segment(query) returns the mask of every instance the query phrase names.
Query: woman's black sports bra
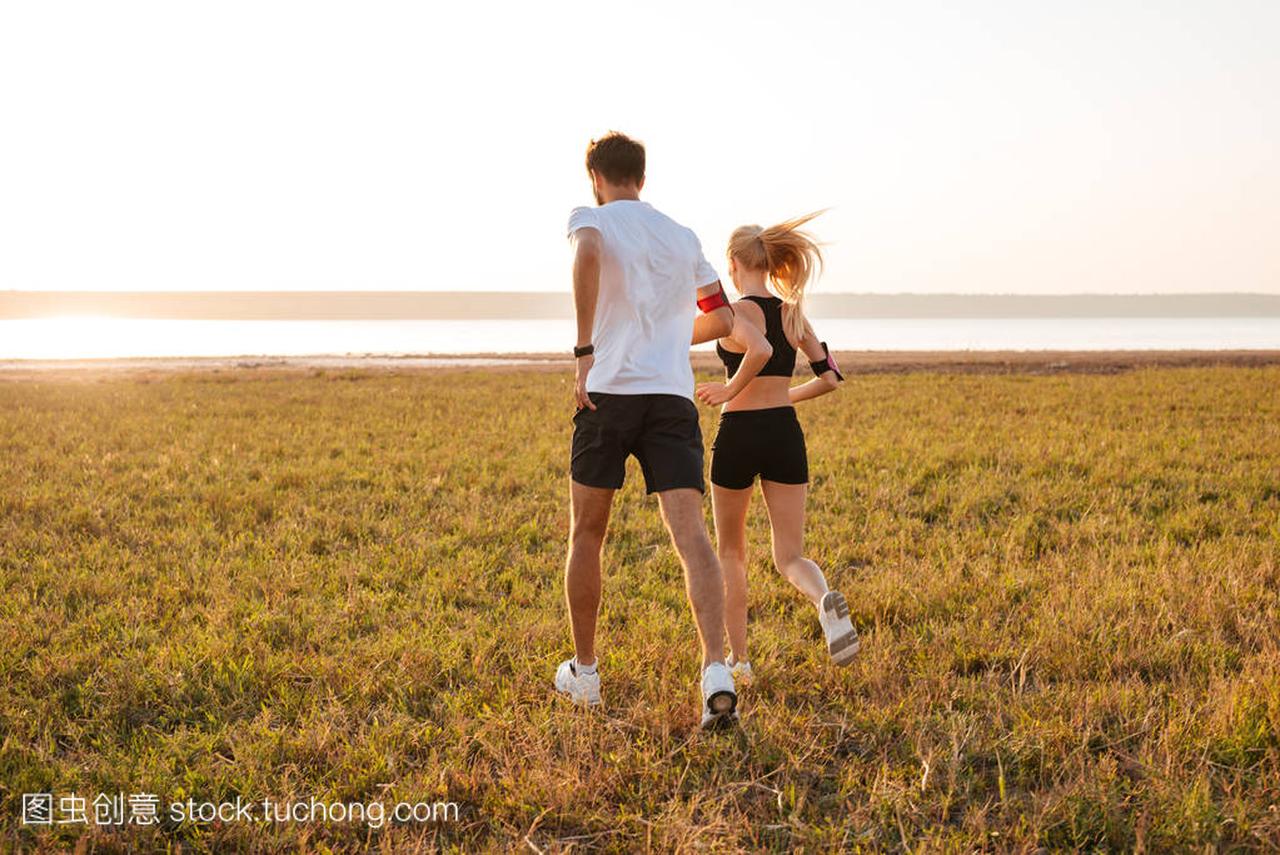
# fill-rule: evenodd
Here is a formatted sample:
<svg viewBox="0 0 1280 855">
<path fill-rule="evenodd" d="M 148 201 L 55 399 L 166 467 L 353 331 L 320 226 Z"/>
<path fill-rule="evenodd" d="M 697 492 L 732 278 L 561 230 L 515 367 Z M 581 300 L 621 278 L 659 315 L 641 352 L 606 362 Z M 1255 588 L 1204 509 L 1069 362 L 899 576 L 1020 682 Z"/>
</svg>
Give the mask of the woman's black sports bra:
<svg viewBox="0 0 1280 855">
<path fill-rule="evenodd" d="M 772 355 L 756 376 L 791 376 L 794 372 L 796 362 L 797 348 L 787 340 L 782 324 L 782 299 L 775 297 L 762 297 L 750 295 L 742 298 L 756 303 L 761 309 L 764 315 L 766 327 L 765 336 L 773 349 Z M 726 350 L 718 341 L 716 351 L 726 369 L 727 377 L 732 378 L 739 368 L 745 354 Z"/>
</svg>

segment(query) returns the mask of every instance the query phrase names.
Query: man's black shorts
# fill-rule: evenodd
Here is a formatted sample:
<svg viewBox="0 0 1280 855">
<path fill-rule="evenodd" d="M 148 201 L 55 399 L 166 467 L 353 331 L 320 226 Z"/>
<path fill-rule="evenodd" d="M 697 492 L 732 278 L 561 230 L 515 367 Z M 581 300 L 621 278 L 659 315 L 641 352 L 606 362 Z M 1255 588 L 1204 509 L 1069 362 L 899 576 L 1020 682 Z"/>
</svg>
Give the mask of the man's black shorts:
<svg viewBox="0 0 1280 855">
<path fill-rule="evenodd" d="M 571 476 L 574 481 L 587 486 L 618 489 L 624 484 L 626 458 L 633 454 L 640 463 L 648 494 L 685 487 L 706 491 L 703 478 L 704 450 L 697 409 L 691 400 L 682 396 L 665 394 L 617 394 L 589 393 L 597 409 L 582 408 L 575 416 L 571 455 Z"/>
</svg>

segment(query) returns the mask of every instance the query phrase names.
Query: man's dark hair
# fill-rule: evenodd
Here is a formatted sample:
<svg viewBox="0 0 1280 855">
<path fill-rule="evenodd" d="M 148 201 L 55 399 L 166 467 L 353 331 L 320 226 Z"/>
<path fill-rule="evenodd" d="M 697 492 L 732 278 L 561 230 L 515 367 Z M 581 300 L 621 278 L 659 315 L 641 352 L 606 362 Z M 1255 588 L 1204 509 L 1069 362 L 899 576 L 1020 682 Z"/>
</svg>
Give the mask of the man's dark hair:
<svg viewBox="0 0 1280 855">
<path fill-rule="evenodd" d="M 643 182 L 645 173 L 645 149 L 642 143 L 616 131 L 611 131 L 603 137 L 590 142 L 586 154 L 586 164 L 588 172 L 594 171 L 602 175 L 610 184 L 623 185 L 630 183 L 639 184 Z"/>
</svg>

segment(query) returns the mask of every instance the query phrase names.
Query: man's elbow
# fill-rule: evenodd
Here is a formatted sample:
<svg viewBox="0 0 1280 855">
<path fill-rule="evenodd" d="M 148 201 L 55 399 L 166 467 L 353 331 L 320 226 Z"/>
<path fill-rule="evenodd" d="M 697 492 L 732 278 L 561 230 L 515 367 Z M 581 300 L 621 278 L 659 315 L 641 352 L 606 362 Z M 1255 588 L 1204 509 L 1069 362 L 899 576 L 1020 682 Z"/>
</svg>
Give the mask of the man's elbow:
<svg viewBox="0 0 1280 855">
<path fill-rule="evenodd" d="M 838 390 L 840 386 L 840 382 L 834 371 L 828 371 L 822 375 L 822 380 L 829 392 L 832 392 Z"/>
</svg>

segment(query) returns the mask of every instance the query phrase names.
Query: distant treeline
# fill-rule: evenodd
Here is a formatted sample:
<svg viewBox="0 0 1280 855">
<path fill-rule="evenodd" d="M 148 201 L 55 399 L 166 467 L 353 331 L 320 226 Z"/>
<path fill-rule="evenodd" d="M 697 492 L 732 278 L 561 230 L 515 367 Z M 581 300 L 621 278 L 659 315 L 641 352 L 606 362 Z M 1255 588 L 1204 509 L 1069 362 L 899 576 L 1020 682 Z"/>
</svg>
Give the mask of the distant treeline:
<svg viewBox="0 0 1280 855">
<path fill-rule="evenodd" d="M 0 318 L 30 318 L 72 314 L 175 319 L 366 320 L 383 319 L 553 319 L 573 317 L 571 294 L 559 292 L 286 291 L 276 292 L 212 291 L 182 292 L 0 291 Z M 818 294 L 809 297 L 809 311 L 814 317 L 917 318 L 1226 317 L 1280 316 L 1280 294 L 1073 295 L 925 294 Z"/>
</svg>

